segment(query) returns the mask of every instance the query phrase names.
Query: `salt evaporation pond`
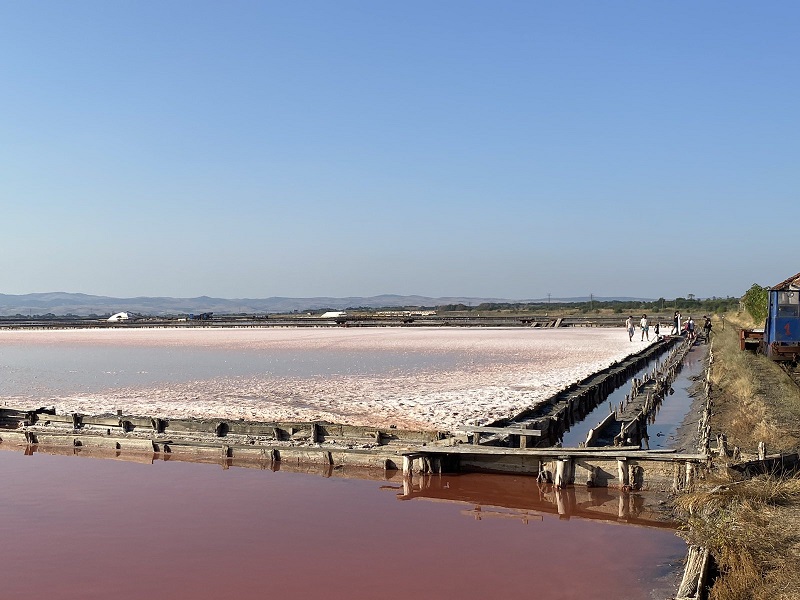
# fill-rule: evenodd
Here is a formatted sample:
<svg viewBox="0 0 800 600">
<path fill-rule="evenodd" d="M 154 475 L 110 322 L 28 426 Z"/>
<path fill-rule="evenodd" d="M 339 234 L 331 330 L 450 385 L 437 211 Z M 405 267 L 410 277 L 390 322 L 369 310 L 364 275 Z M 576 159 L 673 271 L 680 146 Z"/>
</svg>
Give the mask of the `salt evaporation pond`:
<svg viewBox="0 0 800 600">
<path fill-rule="evenodd" d="M 192 417 L 261 420 L 320 420 L 383 427 L 393 424 L 399 427 L 449 429 L 464 424 L 482 424 L 512 415 L 545 399 L 567 385 L 643 349 L 651 342 L 630 341 L 622 329 L 581 328 L 557 329 L 512 328 L 315 328 L 311 329 L 129 328 L 70 330 L 0 330 L 0 399 L 12 406 L 54 406 L 59 413 L 108 414 L 124 409 L 125 413 L 177 418 Z"/>
<path fill-rule="evenodd" d="M 555 491 L 546 492 L 545 501 L 536 500 L 536 478 L 481 475 L 433 477 L 435 488 L 427 491 L 435 501 L 418 498 L 402 501 L 405 486 L 399 473 L 384 480 L 353 479 L 277 471 L 163 461 L 142 457 L 143 463 L 85 458 L 81 449 L 62 449 L 77 456 L 55 456 L 0 444 L 0 540 L 0 563 L 3 567 L 0 597 L 13 599 L 33 596 L 63 600 L 139 600 L 146 597 L 191 600 L 318 597 L 334 600 L 461 598 L 635 599 L 672 597 L 685 546 L 672 529 L 628 524 L 616 514 L 618 505 L 637 506 L 637 495 L 602 489 L 581 491 L 592 499 L 568 502 L 576 511 L 602 503 L 610 509 L 605 520 L 556 513 Z M 507 490 L 508 499 L 496 490 Z M 512 508 L 522 502 L 524 510 Z"/>
<path fill-rule="evenodd" d="M 63 448 L 64 457 L 0 443 L 0 538 L 0 560 L 5 568 L 0 597 L 17 598 L 35 594 L 67 600 L 132 599 L 153 596 L 187 599 L 317 596 L 338 600 L 481 597 L 618 598 L 670 597 L 686 544 L 662 523 L 649 526 L 616 512 L 624 506 L 635 510 L 643 496 L 607 490 L 540 491 L 534 478 L 487 475 L 436 476 L 428 479 L 429 490 L 393 471 L 369 480 L 331 469 L 323 476 L 272 470 L 280 462 L 249 469 L 122 455 L 116 460 L 90 459 L 88 449 Z M 0 331 L 0 397 L 9 404 L 54 405 L 60 412 L 109 413 L 117 409 L 169 416 L 239 416 L 263 419 L 290 418 L 445 427 L 454 423 L 489 420 L 512 413 L 647 345 L 629 341 L 622 330 L 447 329 L 189 330 Z M 607 518 L 579 516 L 587 508 L 607 507 Z"/>
</svg>

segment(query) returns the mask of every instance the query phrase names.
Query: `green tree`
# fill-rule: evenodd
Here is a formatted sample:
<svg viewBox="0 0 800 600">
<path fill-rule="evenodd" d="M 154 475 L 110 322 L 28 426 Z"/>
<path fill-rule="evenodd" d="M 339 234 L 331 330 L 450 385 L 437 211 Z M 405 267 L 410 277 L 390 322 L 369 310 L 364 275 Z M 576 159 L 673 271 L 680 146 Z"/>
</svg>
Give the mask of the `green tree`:
<svg viewBox="0 0 800 600">
<path fill-rule="evenodd" d="M 756 323 L 761 323 L 765 321 L 767 315 L 768 303 L 768 288 L 766 288 L 754 283 L 744 295 L 742 299 L 745 308 Z"/>
</svg>

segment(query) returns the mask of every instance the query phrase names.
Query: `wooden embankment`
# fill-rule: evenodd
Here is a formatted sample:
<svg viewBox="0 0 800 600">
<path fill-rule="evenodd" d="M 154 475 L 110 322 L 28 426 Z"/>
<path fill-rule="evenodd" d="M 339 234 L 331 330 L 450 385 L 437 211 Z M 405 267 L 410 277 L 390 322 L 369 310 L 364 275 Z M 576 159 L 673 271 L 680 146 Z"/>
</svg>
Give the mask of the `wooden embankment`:
<svg viewBox="0 0 800 600">
<path fill-rule="evenodd" d="M 314 422 L 258 422 L 153 418 L 121 414 L 98 416 L 76 414 L 56 415 L 52 409 L 24 410 L 0 406 L 0 443 L 46 447 L 90 448 L 121 452 L 148 452 L 166 456 L 187 456 L 201 460 L 236 459 L 334 466 L 364 466 L 390 470 L 402 469 L 404 475 L 473 471 L 530 474 L 561 489 L 573 485 L 630 489 L 680 490 L 690 487 L 697 471 L 705 464 L 706 454 L 682 455 L 661 451 L 645 452 L 636 447 L 588 448 L 545 448 L 533 446 L 552 445 L 565 430 L 647 362 L 677 342 L 669 338 L 564 390 L 540 407 L 525 411 L 509 422 L 473 428 L 472 439 L 479 442 L 484 431 L 499 439 L 511 439 L 523 448 L 466 444 L 469 438 L 448 432 L 403 430 Z"/>
<path fill-rule="evenodd" d="M 525 449 L 492 447 L 463 444 L 448 448 L 428 446 L 407 451 L 403 455 L 403 474 L 473 472 L 534 474 L 539 482 L 552 484 L 558 488 L 565 488 L 569 486 L 610 487 L 626 490 L 648 490 L 675 492 L 690 489 L 698 475 L 706 468 L 708 460 L 705 454 L 689 454 L 666 450 L 642 450 L 637 447 L 617 448 L 553 448 L 549 449 L 531 448 Z"/>
<path fill-rule="evenodd" d="M 705 455 L 682 455 L 661 451 L 644 452 L 636 448 L 584 449 L 550 448 L 511 448 L 464 444 L 461 439 L 436 433 L 335 426 L 317 423 L 271 423 L 271 436 L 252 434 L 268 432 L 250 423 L 227 423 L 221 428 L 221 422 L 143 419 L 121 415 L 114 417 L 92 417 L 80 415 L 58 415 L 37 411 L 18 411 L 2 408 L 0 415 L 8 427 L 14 417 L 25 417 L 21 427 L 0 430 L 0 443 L 21 446 L 87 448 L 120 452 L 147 452 L 167 456 L 191 456 L 200 460 L 230 458 L 268 462 L 304 463 L 337 466 L 363 466 L 389 470 L 402 469 L 404 473 L 491 472 L 529 474 L 560 487 L 579 485 L 633 489 L 679 490 L 690 486 L 696 472 L 705 462 Z M 357 438 L 366 442 L 359 445 L 353 443 Z M 247 432 L 237 434 L 237 425 Z"/>
<path fill-rule="evenodd" d="M 585 443 L 586 447 L 632 445 L 649 447 L 649 439 L 647 425 L 669 392 L 674 381 L 682 367 L 682 362 L 687 353 L 691 350 L 692 342 L 684 339 L 680 345 L 672 350 L 663 363 L 641 378 L 634 378 L 631 382 L 631 391 L 617 407 L 613 407 L 609 415 L 596 427 L 590 431 Z"/>
<path fill-rule="evenodd" d="M 501 444 L 522 447 L 551 447 L 557 445 L 566 431 L 586 417 L 592 410 L 605 401 L 610 393 L 626 383 L 646 365 L 678 344 L 682 338 L 667 337 L 615 364 L 601 370 L 563 389 L 547 400 L 521 412 L 512 418 L 495 421 L 483 428 L 464 425 L 459 431 L 470 434 L 473 442 L 480 441 L 483 433 L 493 433 L 494 437 L 485 441 L 497 445 Z M 507 428 L 506 436 L 495 429 Z"/>
</svg>

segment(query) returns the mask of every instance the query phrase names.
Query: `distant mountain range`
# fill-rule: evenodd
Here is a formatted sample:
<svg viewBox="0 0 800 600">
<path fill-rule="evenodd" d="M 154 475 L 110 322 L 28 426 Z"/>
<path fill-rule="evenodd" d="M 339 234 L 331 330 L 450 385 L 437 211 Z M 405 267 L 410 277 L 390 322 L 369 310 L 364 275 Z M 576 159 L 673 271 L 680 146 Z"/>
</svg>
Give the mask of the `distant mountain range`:
<svg viewBox="0 0 800 600">
<path fill-rule="evenodd" d="M 340 310 L 358 307 L 374 308 L 411 306 L 428 307 L 456 304 L 476 306 L 483 303 L 544 303 L 547 299 L 512 300 L 499 298 L 462 297 L 431 297 L 412 295 L 382 295 L 367 297 L 324 297 L 302 298 L 274 297 L 259 299 L 227 299 L 204 296 L 192 298 L 151 297 L 120 298 L 73 293 L 55 292 L 18 295 L 0 294 L 0 316 L 53 314 L 58 316 L 71 315 L 81 316 L 110 314 L 122 311 L 155 316 L 210 312 L 221 314 L 254 313 L 290 313 L 294 311 L 303 312 L 324 309 Z M 550 302 L 589 302 L 589 296 L 573 298 L 551 298 Z M 608 298 L 594 297 L 594 301 L 648 301 L 640 298 Z"/>
</svg>

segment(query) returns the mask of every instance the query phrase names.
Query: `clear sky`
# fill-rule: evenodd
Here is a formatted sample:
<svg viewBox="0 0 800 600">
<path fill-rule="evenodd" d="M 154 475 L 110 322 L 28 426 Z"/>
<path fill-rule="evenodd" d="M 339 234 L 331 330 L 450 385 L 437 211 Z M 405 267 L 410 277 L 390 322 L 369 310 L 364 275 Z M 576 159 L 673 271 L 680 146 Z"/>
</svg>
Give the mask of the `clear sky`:
<svg viewBox="0 0 800 600">
<path fill-rule="evenodd" d="M 800 2 L 756 2 L 348 1 L 0 1 L 0 294 L 64 291 L 117 296 L 241 297 L 402 294 L 477 296 L 519 299 L 589 295 L 657 297 L 741 295 L 753 282 L 772 285 L 799 271 L 798 240 L 800 229 Z"/>
</svg>

